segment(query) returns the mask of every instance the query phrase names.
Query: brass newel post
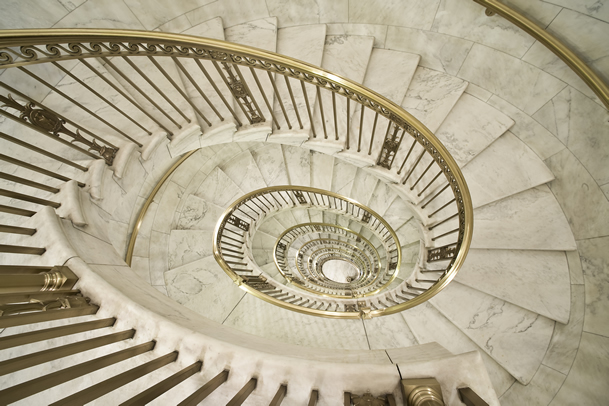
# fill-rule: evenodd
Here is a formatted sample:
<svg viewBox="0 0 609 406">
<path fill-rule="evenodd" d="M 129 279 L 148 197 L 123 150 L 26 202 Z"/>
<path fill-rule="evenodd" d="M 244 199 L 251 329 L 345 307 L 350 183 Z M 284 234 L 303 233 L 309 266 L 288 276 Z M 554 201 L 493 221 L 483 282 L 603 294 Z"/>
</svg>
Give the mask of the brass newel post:
<svg viewBox="0 0 609 406">
<path fill-rule="evenodd" d="M 444 406 L 440 384 L 433 378 L 425 378 L 421 379 L 405 379 L 401 381 L 402 393 L 407 406 Z"/>
<path fill-rule="evenodd" d="M 55 291 L 60 289 L 67 290 L 71 289 L 74 285 L 77 279 L 75 275 L 66 267 L 55 267 L 50 270 L 36 274 L 12 273 L 0 274 L 0 294 L 16 293 L 21 292 L 38 292 Z"/>
</svg>

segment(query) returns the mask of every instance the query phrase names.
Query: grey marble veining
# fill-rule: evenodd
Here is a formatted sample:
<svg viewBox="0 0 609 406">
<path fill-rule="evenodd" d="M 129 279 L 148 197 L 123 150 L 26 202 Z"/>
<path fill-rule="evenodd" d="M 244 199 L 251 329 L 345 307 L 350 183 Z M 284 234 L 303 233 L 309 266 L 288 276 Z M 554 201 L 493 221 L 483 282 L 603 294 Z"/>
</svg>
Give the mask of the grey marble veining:
<svg viewBox="0 0 609 406">
<path fill-rule="evenodd" d="M 542 363 L 566 375 L 568 374 L 572 365 L 578 349 L 583 328 L 585 305 L 584 290 L 584 286 L 580 285 L 572 285 L 570 298 L 571 302 L 569 319 L 567 324 L 556 323 L 553 335 Z"/>
<path fill-rule="evenodd" d="M 168 238 L 168 244 L 167 248 L 168 252 L 167 267 L 165 270 L 170 270 L 195 261 L 213 254 L 213 247 L 212 243 L 213 235 L 213 230 L 172 230 Z"/>
<path fill-rule="evenodd" d="M 189 308 L 216 322 L 222 323 L 243 296 L 247 294 L 238 288 L 219 266 L 213 256 L 209 256 L 171 270 L 164 274 L 169 297 Z"/>
<path fill-rule="evenodd" d="M 436 71 L 423 67 L 419 67 L 416 71 L 401 106 L 424 124 L 433 132 L 437 130 L 464 91 L 467 86 L 467 82 L 441 72 Z M 401 162 L 400 158 L 396 156 L 396 162 Z"/>
<path fill-rule="evenodd" d="M 371 349 L 378 349 L 399 348 L 413 346 L 418 344 L 404 319 L 398 314 L 375 318 L 363 321 L 370 348 Z"/>
<path fill-rule="evenodd" d="M 189 195 L 184 199 L 185 201 L 180 214 L 176 225 L 176 229 L 183 230 L 205 230 L 212 231 L 223 213 L 224 209 L 211 203 L 209 203 L 198 197 L 193 195 Z"/>
<path fill-rule="evenodd" d="M 474 44 L 458 73 L 460 77 L 481 87 L 497 95 L 528 114 L 533 114 L 567 85 L 549 74 L 533 66 L 507 54 L 479 44 Z M 519 81 L 514 81 L 513 77 L 518 77 Z"/>
<path fill-rule="evenodd" d="M 284 185 L 289 184 L 288 176 L 281 146 L 276 144 L 268 144 L 261 148 L 255 150 L 251 152 L 255 162 L 267 186 Z"/>
<path fill-rule="evenodd" d="M 577 11 L 606 22 L 609 22 L 609 5 L 605 3 L 594 0 L 548 0 L 547 2 L 558 6 L 567 7 L 572 10 L 576 10 Z"/>
<path fill-rule="evenodd" d="M 470 249 L 464 265 L 457 275 L 456 280 L 463 284 L 521 307 L 565 324 L 569 321 L 570 307 L 570 285 L 567 261 L 564 252 L 542 251 L 508 250 L 490 250 Z"/>
<path fill-rule="evenodd" d="M 303 186 L 312 186 L 311 179 L 310 158 L 311 158 L 309 150 L 294 146 L 286 145 L 282 145 L 282 148 L 284 156 L 284 161 L 286 165 L 286 169 L 288 174 L 289 184 Z"/>
<path fill-rule="evenodd" d="M 609 397 L 609 387 L 604 379 L 592 379 L 592 378 L 609 376 L 609 338 L 584 332 L 581 339 L 579 349 L 575 361 L 567 378 L 554 398 L 549 405 L 553 406 L 583 404 L 588 405 L 603 405 Z M 581 390 L 585 388 L 588 390 Z"/>
<path fill-rule="evenodd" d="M 502 406 L 518 406 L 526 404 L 530 404 L 547 405 L 553 398 L 563 383 L 566 377 L 565 375 L 551 368 L 541 365 L 530 383 L 526 386 L 516 382 L 500 399 Z"/>
<path fill-rule="evenodd" d="M 388 26 L 380 24 L 363 24 L 355 23 L 357 24 L 347 23 L 330 23 L 326 24 L 327 29 L 327 35 L 357 35 L 374 37 L 374 48 L 385 48 L 385 41 L 387 34 Z"/>
<path fill-rule="evenodd" d="M 333 171 L 335 167 L 334 158 L 328 155 L 316 152 L 312 152 L 310 156 L 310 186 L 321 189 L 328 190 L 332 190 L 333 176 Z"/>
<path fill-rule="evenodd" d="M 490 18 L 486 16 L 484 7 L 474 2 L 464 1 L 450 1 L 443 0 L 440 4 L 431 30 L 457 37 L 467 39 L 477 43 L 483 44 L 519 58 L 525 53 L 535 40 L 524 31 L 516 27 L 510 22 L 502 18 Z"/>
<path fill-rule="evenodd" d="M 545 184 L 478 208 L 474 212 L 474 223 L 475 231 L 471 246 L 475 248 L 546 250 L 559 250 L 568 251 L 576 249 L 575 241 L 569 225 L 559 204 L 549 188 Z"/>
<path fill-rule="evenodd" d="M 533 116 L 549 130 L 553 132 L 570 150 L 586 168 L 594 178 L 598 184 L 604 184 L 609 182 L 609 170 L 606 163 L 609 159 L 609 142 L 606 137 L 609 132 L 609 123 L 606 118 L 608 112 L 602 107 L 571 87 L 567 87 Z"/>
<path fill-rule="evenodd" d="M 554 175 L 537 156 L 533 151 L 529 149 L 526 145 L 511 133 L 507 132 L 471 161 L 462 171 L 470 189 L 474 208 L 481 206 L 522 191 L 548 182 L 554 179 Z"/>
<path fill-rule="evenodd" d="M 554 327 L 554 322 L 544 317 L 510 304 L 502 300 L 465 286 L 454 282 L 431 300 L 432 304 L 482 349 L 492 357 L 520 382 L 524 384 L 529 383 L 539 366 L 547 349 Z"/>
<path fill-rule="evenodd" d="M 226 207 L 238 197 L 242 195 L 242 192 L 236 184 L 219 168 L 215 168 L 201 184 L 195 193 L 196 196 L 201 198 L 206 201 L 213 203 L 221 207 Z"/>
<path fill-rule="evenodd" d="M 380 24 L 389 25 L 401 26 L 414 28 L 427 29 L 431 27 L 440 0 L 432 0 L 424 2 L 420 2 L 415 0 L 375 0 L 371 1 L 363 0 L 351 0 L 349 3 L 349 22 L 358 23 Z"/>
<path fill-rule="evenodd" d="M 0 4 L 0 12 L 3 16 L 0 26 L 1 29 L 22 29 L 29 28 L 50 27 L 65 16 L 70 10 L 66 9 L 59 1 L 50 1 L 42 3 L 34 3 L 28 4 L 28 13 L 25 13 L 16 6 L 17 2 L 7 1 Z"/>
<path fill-rule="evenodd" d="M 472 96 L 465 94 L 458 101 L 438 129 L 435 134 L 447 149 L 460 167 L 464 166 L 512 126 L 515 122 L 500 111 Z"/>
<path fill-rule="evenodd" d="M 554 135 L 538 122 L 527 114 L 506 101 L 493 94 L 488 101 L 488 103 L 514 120 L 514 124 L 509 130 L 524 142 L 542 159 L 546 159 L 564 149 L 565 145 L 557 139 Z"/>
<path fill-rule="evenodd" d="M 587 170 L 569 150 L 565 149 L 546 160 L 547 165 L 557 178 L 548 185 L 558 200 L 568 220 L 576 240 L 600 236 L 609 235 L 609 202 Z"/>
<path fill-rule="evenodd" d="M 219 166 L 225 174 L 236 184 L 243 193 L 247 193 L 254 190 L 263 188 L 267 186 L 261 173 L 250 151 L 244 151 L 243 153 L 237 156 L 232 160 Z"/>
<path fill-rule="evenodd" d="M 407 322 L 417 340 L 420 344 L 436 342 L 454 354 L 458 354 L 473 351 L 479 351 L 486 367 L 494 388 L 498 396 L 501 396 L 515 381 L 513 377 L 492 358 L 484 352 L 469 338 L 429 303 L 425 303 L 401 313 L 401 315 Z"/>
<path fill-rule="evenodd" d="M 341 195 L 345 196 L 349 196 L 353 185 L 358 168 L 339 159 L 334 159 L 334 167 L 332 173 L 332 186 L 330 190 Z M 327 177 L 327 172 L 325 172 Z"/>
<path fill-rule="evenodd" d="M 582 264 L 585 286 L 586 307 L 584 323 L 584 331 L 606 336 L 609 336 L 609 323 L 607 323 L 607 314 L 609 314 L 609 271 L 609 237 L 603 237 L 583 240 L 577 242 Z"/>
</svg>

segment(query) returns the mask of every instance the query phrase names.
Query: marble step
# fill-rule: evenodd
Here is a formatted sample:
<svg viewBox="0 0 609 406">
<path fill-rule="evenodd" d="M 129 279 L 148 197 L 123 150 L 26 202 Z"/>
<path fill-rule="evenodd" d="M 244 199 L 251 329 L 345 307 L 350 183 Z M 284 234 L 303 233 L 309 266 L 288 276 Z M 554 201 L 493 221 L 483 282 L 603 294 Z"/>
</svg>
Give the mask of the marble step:
<svg viewBox="0 0 609 406">
<path fill-rule="evenodd" d="M 193 108 L 179 91 L 185 92 L 185 88 L 178 71 L 177 67 L 172 59 L 168 57 L 159 57 L 155 58 L 159 65 L 174 82 L 176 86 L 172 84 L 154 64 L 147 57 L 132 57 L 128 59 L 153 82 L 156 86 L 166 97 L 163 96 L 155 89 L 128 63 L 121 57 L 108 58 L 113 65 L 133 82 L 135 86 L 141 90 L 156 103 L 156 107 L 133 86 L 110 66 L 106 66 L 108 71 L 141 106 L 174 133 L 193 124 L 198 124 L 198 119 Z"/>
<path fill-rule="evenodd" d="M 247 293 L 243 292 L 226 274 L 217 263 L 213 255 L 208 255 L 189 263 L 171 269 L 164 274 L 165 282 L 167 288 L 168 296 L 186 307 L 198 312 L 204 309 L 204 316 L 219 323 L 223 322 L 235 306 Z"/>
<path fill-rule="evenodd" d="M 366 206 L 373 208 L 369 205 L 373 194 L 376 189 L 379 182 L 378 178 L 366 171 L 360 168 L 357 168 L 354 178 L 351 190 L 347 195 L 347 196 Z"/>
<path fill-rule="evenodd" d="M 314 186 L 311 182 L 311 159 L 312 157 L 310 151 L 307 149 L 289 145 L 282 145 L 283 157 L 285 163 L 288 176 L 288 182 L 290 185 L 301 186 Z"/>
<path fill-rule="evenodd" d="M 290 124 L 288 126 L 278 97 L 275 101 L 273 110 L 281 125 L 281 130 L 275 126 L 271 138 L 278 140 L 290 139 L 304 141 L 308 138 L 311 125 L 306 106 L 305 97 L 302 91 L 300 80 L 288 79 L 295 103 L 293 103 L 283 75 L 276 75 L 275 79 L 278 92 Z M 316 66 L 321 66 L 326 34 L 326 24 L 317 24 L 282 28 L 277 31 L 277 53 L 303 61 Z M 310 107 L 315 105 L 315 93 L 313 87 L 309 86 L 307 90 L 307 96 Z"/>
<path fill-rule="evenodd" d="M 332 190 L 334 179 L 335 160 L 332 156 L 317 152 L 312 151 L 310 155 L 310 186 L 316 188 L 327 190 Z M 347 167 L 343 161 L 337 160 L 341 166 Z"/>
<path fill-rule="evenodd" d="M 375 37 L 347 35 L 328 35 L 326 38 L 322 62 L 321 66 L 325 69 L 359 83 L 363 82 Z M 334 124 L 333 105 L 331 92 L 323 89 L 320 93 L 324 110 L 324 121 L 321 117 L 319 101 L 315 104 L 314 113 L 314 125 L 317 137 L 311 138 L 307 143 L 309 147 L 330 153 L 335 153 L 345 148 L 347 123 L 350 118 L 346 112 L 346 99 L 341 96 L 336 96 L 336 115 L 337 129 Z M 325 123 L 326 132 L 322 131 Z"/>
<path fill-rule="evenodd" d="M 237 25 L 225 29 L 225 40 L 240 44 L 262 49 L 267 51 L 276 52 L 277 48 L 277 17 L 269 17 Z M 259 70 L 255 70 L 257 76 L 260 82 L 262 90 L 257 86 L 253 76 L 249 69 L 244 66 L 240 66 L 239 69 L 243 76 L 245 81 L 265 120 L 264 124 L 259 125 L 269 129 L 272 125 L 272 108 L 274 101 L 274 97 L 273 88 L 266 72 Z M 241 122 L 247 127 L 249 120 L 243 112 L 241 108 L 237 108 L 236 111 Z M 266 97 L 271 109 L 266 104 L 262 92 Z"/>
<path fill-rule="evenodd" d="M 267 144 L 262 147 L 251 151 L 252 156 L 267 186 L 289 185 L 288 174 L 282 148 L 282 146 L 278 144 Z"/>
<path fill-rule="evenodd" d="M 455 279 L 460 283 L 468 286 L 564 324 L 568 323 L 570 311 L 570 283 L 569 268 L 564 252 L 547 251 L 503 250 L 470 249 L 464 265 Z"/>
<path fill-rule="evenodd" d="M 513 384 L 515 380 L 501 365 L 479 348 L 477 344 L 473 341 L 445 317 L 433 306 L 429 303 L 425 303 L 402 312 L 401 315 L 406 321 L 410 330 L 420 344 L 436 342 L 451 352 L 457 354 L 475 351 L 479 351 L 481 355 L 494 388 L 499 397 L 503 393 Z"/>
<path fill-rule="evenodd" d="M 399 105 L 403 100 L 420 60 L 419 55 L 385 49 L 373 48 L 363 82 L 364 86 L 369 88 Z M 353 103 L 349 139 L 349 149 L 340 152 L 339 156 L 343 155 L 364 162 L 368 165 L 374 165 L 382 147 L 383 139 L 378 132 L 371 149 L 370 143 L 374 120 L 374 113 L 368 109 L 365 110 L 363 123 L 361 127 L 361 105 Z M 362 136 L 360 141 L 360 131 Z"/>
<path fill-rule="evenodd" d="M 508 131 L 500 137 L 465 166 L 462 170 L 471 195 L 474 209 L 551 181 L 555 178 L 552 173 L 538 156 L 519 139 Z M 424 213 L 432 213 L 454 197 L 452 193 L 447 190 L 424 209 Z M 441 219 L 454 213 L 454 208 L 451 206 L 438 213 L 435 218 Z M 424 197 L 435 194 L 435 190 L 431 192 L 425 191 Z"/>
<path fill-rule="evenodd" d="M 549 188 L 545 185 L 540 185 L 478 208 L 474 210 L 474 226 L 475 232 L 471 244 L 471 248 L 492 249 L 550 250 L 567 251 L 576 250 L 576 245 L 569 225 L 561 208 Z M 457 227 L 458 223 L 456 218 L 436 227 L 433 231 L 434 235 L 440 235 Z M 439 238 L 437 244 L 442 245 L 446 240 Z"/>
<path fill-rule="evenodd" d="M 217 86 L 219 93 L 209 81 L 205 74 L 195 61 L 188 58 L 182 58 L 180 61 L 199 88 L 209 101 L 205 100 L 197 88 L 184 73 L 180 68 L 179 70 L 180 76 L 186 88 L 186 90 L 191 100 L 212 124 L 210 128 L 205 121 L 199 118 L 199 122 L 204 132 L 212 130 L 219 125 L 229 122 L 237 123 L 230 109 L 235 113 L 238 106 L 234 106 L 234 100 L 228 87 L 223 84 L 223 80 L 211 61 L 200 60 L 201 64 L 212 80 Z M 221 17 L 217 17 L 201 23 L 186 30 L 181 34 L 191 35 L 221 40 L 225 39 L 223 23 Z M 223 96 L 226 104 L 222 99 Z M 210 105 L 214 106 L 215 110 Z"/>
<path fill-rule="evenodd" d="M 228 162 L 220 165 L 219 168 L 238 186 L 241 191 L 245 194 L 258 189 L 264 188 L 267 186 L 264 179 L 252 154 L 249 150 L 246 150 Z"/>
<path fill-rule="evenodd" d="M 338 159 L 334 159 L 332 172 L 332 182 L 330 190 L 343 196 L 348 197 L 352 190 L 358 169 L 357 167 L 347 162 L 337 158 Z M 318 168 L 314 166 L 313 169 L 315 173 L 319 173 Z M 327 176 L 328 172 L 324 172 Z"/>
<path fill-rule="evenodd" d="M 214 229 L 218 220 L 222 215 L 224 211 L 224 208 L 205 201 L 205 200 L 194 195 L 189 195 L 183 198 L 184 202 L 179 209 L 180 209 L 179 215 L 176 223 L 175 228 L 179 230 L 205 230 L 211 233 Z"/>
<path fill-rule="evenodd" d="M 554 328 L 555 322 L 545 317 L 508 303 L 503 300 L 453 281 L 441 294 L 437 295 L 430 301 L 440 312 L 521 383 L 526 385 L 531 380 L 544 356 L 550 341 Z"/>
<path fill-rule="evenodd" d="M 164 270 L 173 269 L 199 260 L 213 254 L 213 233 L 208 230 L 196 230 L 189 229 L 185 230 L 172 230 L 169 234 L 167 250 L 167 261 Z M 153 257 L 153 253 L 151 251 L 151 261 Z"/>
<path fill-rule="evenodd" d="M 435 132 L 440 126 L 459 99 L 467 87 L 468 82 L 462 80 L 450 75 L 424 67 L 419 66 L 415 72 L 407 92 L 401 103 L 402 107 L 425 125 L 430 131 Z"/>
</svg>

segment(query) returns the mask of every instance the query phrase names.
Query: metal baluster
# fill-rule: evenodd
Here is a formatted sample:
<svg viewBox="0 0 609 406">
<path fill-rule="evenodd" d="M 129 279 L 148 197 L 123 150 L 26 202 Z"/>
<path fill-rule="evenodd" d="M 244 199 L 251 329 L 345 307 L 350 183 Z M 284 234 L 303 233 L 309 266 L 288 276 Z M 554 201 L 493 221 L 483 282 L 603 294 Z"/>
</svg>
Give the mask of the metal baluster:
<svg viewBox="0 0 609 406">
<path fill-rule="evenodd" d="M 116 103 L 113 103 L 75 75 L 70 71 L 66 69 L 60 64 L 54 61 L 51 63 L 82 86 L 88 90 L 108 105 L 144 131 L 151 135 L 152 133 L 144 127 L 122 109 L 119 108 Z M 128 137 L 131 141 L 137 143 L 141 147 L 142 145 L 138 143 L 134 140 L 132 138 Z M 89 134 L 93 136 L 90 132 Z"/>
<path fill-rule="evenodd" d="M 141 106 L 128 94 L 122 89 L 107 78 L 84 59 L 81 59 L 80 62 L 94 73 L 107 84 L 120 94 L 135 107 L 143 113 L 161 128 L 166 131 L 170 136 L 173 133 L 167 128 L 151 114 L 148 112 Z M 153 134 L 150 131 L 145 129 L 145 130 L 149 135 Z"/>
<path fill-rule="evenodd" d="M 338 141 L 339 140 L 338 131 L 337 119 L 336 102 L 336 93 L 334 92 L 332 92 L 332 98 L 333 114 L 334 122 L 335 136 L 335 140 Z"/>
<path fill-rule="evenodd" d="M 7 233 L 26 235 L 30 235 L 30 236 L 36 233 L 36 229 L 20 227 L 0 224 L 0 232 Z M 0 287 L 1 291 L 2 287 Z"/>
<path fill-rule="evenodd" d="M 225 121 L 223 117 L 211 102 L 205 94 L 198 84 L 194 79 L 190 73 L 180 61 L 177 57 L 172 57 L 172 59 L 178 67 L 180 69 L 197 91 L 207 103 L 221 121 Z"/>
<path fill-rule="evenodd" d="M 435 237 L 432 238 L 431 241 L 434 241 L 447 235 L 449 235 L 455 233 L 459 231 L 459 228 L 457 228 L 452 230 Z"/>
<path fill-rule="evenodd" d="M 455 214 L 429 227 L 429 230 L 432 230 L 438 226 L 456 217 L 460 213 L 455 213 Z"/>
<path fill-rule="evenodd" d="M 424 149 L 419 156 L 412 167 L 409 172 L 405 178 L 402 182 L 402 184 L 405 184 L 422 158 L 426 152 L 426 150 Z"/>
<path fill-rule="evenodd" d="M 407 155 L 402 164 L 397 172 L 397 174 L 400 174 L 404 166 L 408 159 L 416 144 L 416 140 L 413 140 L 413 142 L 407 154 Z"/>
<path fill-rule="evenodd" d="M 292 126 L 287 114 L 280 95 L 276 86 L 276 84 L 270 72 L 268 70 L 267 72 L 268 76 L 274 90 L 274 94 L 277 96 L 278 100 L 280 106 L 284 116 L 289 129 L 292 129 Z M 287 81 L 287 76 L 286 79 Z"/>
<path fill-rule="evenodd" d="M 433 159 L 432 160 L 430 163 L 419 177 L 415 182 L 410 189 L 412 191 L 424 176 L 427 172 L 433 165 L 435 162 Z"/>
<path fill-rule="evenodd" d="M 347 97 L 346 112 L 346 150 L 350 149 L 349 145 L 350 139 L 350 99 L 351 98 Z"/>
<path fill-rule="evenodd" d="M 436 198 L 444 191 L 449 187 L 449 184 L 447 184 L 438 192 L 429 200 L 421 207 L 423 209 Z"/>
<path fill-rule="evenodd" d="M 31 196 L 24 194 L 0 188 L 0 196 L 5 196 L 14 199 L 25 201 L 36 204 L 50 206 L 54 208 L 59 208 L 61 205 L 61 203 L 56 202 Z"/>
<path fill-rule="evenodd" d="M 303 129 L 303 125 L 300 117 L 297 104 L 296 104 L 292 89 L 289 80 L 288 76 L 284 76 L 285 81 L 290 97 L 291 100 L 294 107 L 294 112 L 295 112 L 300 129 Z"/>
<path fill-rule="evenodd" d="M 436 175 L 435 175 L 433 179 L 425 186 L 422 191 L 416 195 L 420 197 L 431 185 L 442 173 L 441 169 L 440 172 Z"/>
<path fill-rule="evenodd" d="M 376 127 L 379 114 L 380 113 L 376 112 L 375 115 L 372 132 L 369 148 L 368 155 L 371 155 L 372 148 L 373 144 Z"/>
<path fill-rule="evenodd" d="M 323 126 L 324 134 L 324 139 L 328 138 L 325 121 L 323 104 L 321 95 L 319 87 L 316 87 L 317 99 L 315 99 L 319 102 L 321 118 Z"/>
<path fill-rule="evenodd" d="M 242 404 L 254 390 L 257 385 L 257 378 L 253 378 L 248 381 L 243 388 L 228 402 L 226 406 L 238 406 Z"/>
<path fill-rule="evenodd" d="M 276 125 L 278 130 L 281 128 L 274 114 L 272 107 L 269 102 L 262 86 L 254 69 L 255 68 L 249 67 L 250 71 L 258 87 L 268 109 L 271 116 L 272 120 Z M 262 117 L 262 113 L 254 98 L 252 93 L 252 100 L 256 106 Z M 237 71 L 241 78 L 241 75 L 238 70 L 236 64 L 235 66 Z"/>
<path fill-rule="evenodd" d="M 279 388 L 269 405 L 270 406 L 279 406 L 282 402 L 287 392 L 287 385 L 283 384 L 279 387 Z"/>
<path fill-rule="evenodd" d="M 178 406 L 195 406 L 197 405 L 206 398 L 212 393 L 220 386 L 227 381 L 229 374 L 229 370 L 224 370 L 217 375 L 209 381 L 203 386 L 194 392 L 194 393 L 178 404 Z"/>
<path fill-rule="evenodd" d="M 181 129 L 183 127 L 176 121 L 164 110 L 145 92 L 141 89 L 125 74 L 119 69 L 109 60 L 105 56 L 100 58 L 118 74 L 131 86 L 139 93 L 160 112 L 168 119 L 177 127 Z"/>
<path fill-rule="evenodd" d="M 238 118 L 235 112 L 228 102 L 215 83 L 203 65 L 200 60 L 196 59 L 194 61 L 203 73 L 208 81 L 212 86 L 227 108 L 235 120 L 238 126 L 242 126 L 241 122 Z"/>
<path fill-rule="evenodd" d="M 148 58 L 163 75 L 172 85 L 176 90 L 199 116 L 210 126 L 213 124 L 209 121 L 206 117 L 200 110 L 192 101 L 188 95 L 181 88 L 175 81 L 156 60 L 152 56 L 148 56 Z M 189 122 L 191 121 L 188 118 L 185 119 Z"/>
<path fill-rule="evenodd" d="M 437 213 L 448 206 L 452 203 L 456 201 L 456 198 L 454 198 L 448 202 L 444 205 L 429 215 L 428 214 L 428 218 L 430 218 Z"/>
<path fill-rule="evenodd" d="M 304 81 L 300 81 L 301 83 L 302 92 L 305 100 L 306 108 L 310 122 L 311 128 L 313 134 L 313 138 L 316 138 L 316 132 L 314 126 L 311 110 L 309 101 Z"/>
<path fill-rule="evenodd" d="M 56 194 L 60 191 L 60 189 L 43 184 L 13 175 L 4 172 L 0 172 L 0 178 L 16 183 L 24 185 L 46 191 Z"/>
<path fill-rule="evenodd" d="M 359 137 L 358 135 L 358 145 L 357 152 L 360 152 L 361 150 L 362 131 L 363 129 L 364 116 L 365 106 L 361 105 L 360 113 Z"/>
<path fill-rule="evenodd" d="M 27 217 L 32 217 L 36 212 L 28 210 L 13 207 L 4 205 L 0 205 L 0 212 Z"/>
</svg>

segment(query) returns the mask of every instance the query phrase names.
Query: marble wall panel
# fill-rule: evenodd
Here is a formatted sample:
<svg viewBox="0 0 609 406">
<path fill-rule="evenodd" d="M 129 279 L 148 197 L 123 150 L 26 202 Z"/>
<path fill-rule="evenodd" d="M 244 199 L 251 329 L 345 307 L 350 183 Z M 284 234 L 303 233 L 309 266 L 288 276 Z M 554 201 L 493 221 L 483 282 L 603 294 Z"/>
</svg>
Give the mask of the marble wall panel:
<svg viewBox="0 0 609 406">
<path fill-rule="evenodd" d="M 533 378 L 529 384 L 525 386 L 517 382 L 507 391 L 503 395 L 500 400 L 502 406 L 514 406 L 528 404 L 546 405 L 552 400 L 556 393 L 560 388 L 566 377 L 565 375 L 551 368 L 541 365 Z"/>
<path fill-rule="evenodd" d="M 403 317 L 399 314 L 389 315 L 390 316 L 379 317 L 363 321 L 370 349 L 379 349 L 398 348 L 414 346 L 418 344 Z"/>
<path fill-rule="evenodd" d="M 321 189 L 328 190 L 332 190 L 333 176 L 330 176 L 335 168 L 334 157 L 322 153 L 312 152 L 310 156 L 310 186 Z"/>
<path fill-rule="evenodd" d="M 213 232 L 209 230 L 172 230 L 168 239 L 168 245 L 167 270 L 171 270 L 183 265 L 190 263 L 213 254 L 213 246 L 212 242 L 213 236 Z M 152 259 L 152 250 L 151 257 Z"/>
<path fill-rule="evenodd" d="M 26 13 L 24 9 L 20 7 L 23 3 L 18 0 L 3 1 L 0 5 L 0 13 L 3 17 L 0 23 L 0 29 L 14 29 L 37 28 L 44 28 L 53 26 L 58 21 L 68 14 L 70 10 L 63 6 L 61 2 L 56 0 L 41 2 L 30 2 L 28 5 L 28 12 Z"/>
<path fill-rule="evenodd" d="M 609 385 L 606 384 L 606 380 L 598 378 L 609 376 L 609 338 L 590 333 L 584 332 L 581 339 L 580 346 L 575 361 L 567 378 L 554 398 L 549 405 L 551 406 L 574 405 L 578 404 L 585 405 L 603 405 L 609 397 Z"/>
<path fill-rule="evenodd" d="M 458 76 L 483 88 L 497 95 L 528 114 L 533 114 L 567 85 L 549 74 L 533 66 L 507 54 L 479 44 L 475 44 L 468 55 L 459 71 Z M 514 77 L 518 77 L 519 81 L 514 81 Z"/>
<path fill-rule="evenodd" d="M 284 160 L 281 146 L 276 144 L 270 144 L 259 149 L 252 151 L 252 155 L 259 170 L 265 182 L 268 186 L 283 185 L 288 184 L 288 176 Z"/>
<path fill-rule="evenodd" d="M 609 23 L 609 4 L 595 0 L 544 0 L 545 2 L 560 6 L 583 13 L 590 16 Z"/>
<path fill-rule="evenodd" d="M 201 184 L 195 193 L 196 196 L 201 198 L 206 201 L 217 205 L 221 207 L 226 207 L 238 197 L 243 194 L 237 185 L 219 168 L 215 168 Z"/>
<path fill-rule="evenodd" d="M 585 305 L 584 290 L 584 286 L 580 285 L 571 285 L 571 302 L 569 319 L 567 324 L 556 323 L 553 335 L 542 363 L 565 375 L 569 373 L 578 349 L 583 328 Z"/>
<path fill-rule="evenodd" d="M 193 195 L 189 195 L 185 199 L 184 205 L 183 205 L 175 227 L 180 230 L 206 230 L 211 232 L 215 227 L 217 222 L 220 218 L 224 211 L 224 209 L 211 203 L 209 203 L 198 197 Z"/>
<path fill-rule="evenodd" d="M 222 16 L 225 28 L 231 27 L 245 22 L 267 17 L 269 16 L 265 0 L 253 0 L 248 3 L 248 7 L 244 7 L 240 0 L 224 0 L 222 1 L 215 1 L 186 13 L 187 17 L 193 26 L 205 21 L 207 21 L 218 16 Z"/>
<path fill-rule="evenodd" d="M 466 0 L 442 0 L 433 23 L 432 30 L 438 32 L 473 41 L 507 53 L 518 58 L 522 57 L 535 40 L 531 36 L 508 21 L 499 16 L 489 18 L 485 13 L 485 8 L 474 2 Z"/>
<path fill-rule="evenodd" d="M 380 0 L 369 1 L 365 0 L 349 0 L 349 22 L 354 23 L 363 23 L 391 25 L 424 29 L 429 29 L 431 26 L 440 0 L 433 0 L 422 2 L 411 0 L 388 0 L 384 1 Z"/>
<path fill-rule="evenodd" d="M 558 200 L 568 220 L 576 240 L 587 238 L 609 235 L 609 202 L 604 195 L 590 174 L 573 154 L 566 149 L 544 161 L 557 178 L 548 185 Z"/>
<path fill-rule="evenodd" d="M 152 230 L 150 238 L 149 261 L 150 276 L 151 284 L 154 285 L 164 285 L 164 280 L 163 275 L 168 269 L 168 260 L 169 234 L 153 231 Z"/>
<path fill-rule="evenodd" d="M 609 323 L 607 323 L 609 311 L 609 237 L 603 237 L 578 241 L 578 248 L 580 253 L 584 277 L 585 286 L 586 308 L 584 324 L 584 331 L 605 336 L 609 336 Z"/>
<path fill-rule="evenodd" d="M 146 30 L 152 30 L 174 18 L 192 10 L 210 3 L 215 0 L 188 0 L 176 2 L 169 2 L 161 0 L 150 1 L 134 0 L 126 0 L 125 3 L 135 14 Z"/>
<path fill-rule="evenodd" d="M 533 117 L 559 138 L 587 169 L 599 185 L 609 183 L 609 168 L 607 164 L 609 157 L 609 123 L 607 119 L 607 110 L 600 106 L 584 95 L 571 87 L 567 87 L 550 101 L 537 113 Z"/>
<path fill-rule="evenodd" d="M 327 35 L 350 35 L 369 36 L 374 37 L 374 48 L 385 48 L 385 42 L 387 34 L 388 26 L 379 24 L 362 24 L 340 23 L 331 23 L 327 24 Z"/>
<path fill-rule="evenodd" d="M 53 28 L 102 28 L 145 29 L 135 14 L 123 1 L 117 0 L 98 0 L 94 1 L 88 1 L 84 3 L 55 24 Z"/>
<path fill-rule="evenodd" d="M 464 39 L 429 31 L 397 26 L 389 26 L 387 30 L 387 38 L 385 42 L 385 48 L 421 55 L 420 66 L 447 73 L 452 75 L 456 75 L 464 61 L 471 48 L 473 43 Z"/>
</svg>

